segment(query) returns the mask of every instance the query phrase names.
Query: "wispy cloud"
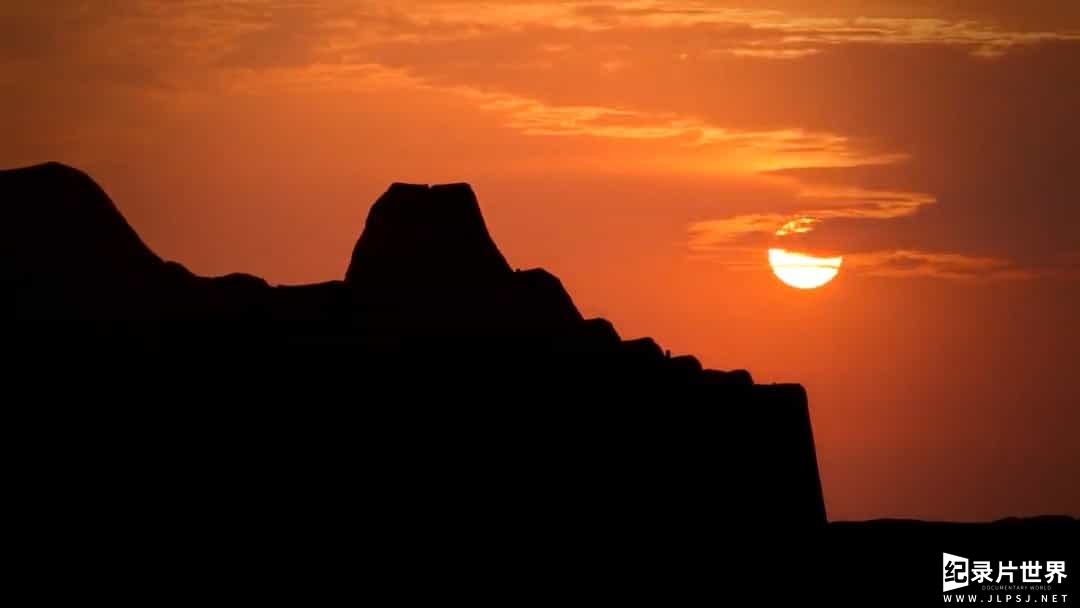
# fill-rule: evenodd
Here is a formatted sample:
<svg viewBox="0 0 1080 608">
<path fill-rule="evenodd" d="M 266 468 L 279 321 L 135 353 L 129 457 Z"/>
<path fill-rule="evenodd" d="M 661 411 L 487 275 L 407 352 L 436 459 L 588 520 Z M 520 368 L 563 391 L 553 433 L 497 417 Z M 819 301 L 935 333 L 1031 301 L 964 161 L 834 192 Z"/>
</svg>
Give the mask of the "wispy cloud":
<svg viewBox="0 0 1080 608">
<path fill-rule="evenodd" d="M 622 29 L 647 29 L 712 28 L 716 30 L 718 43 L 722 50 L 740 56 L 773 59 L 791 59 L 810 55 L 830 46 L 846 44 L 928 45 L 948 45 L 968 48 L 973 55 L 986 57 L 997 56 L 1014 47 L 1052 41 L 1080 39 L 1080 32 L 1013 30 L 974 20 L 937 17 L 906 18 L 862 16 L 808 17 L 791 11 L 721 7 L 710 2 L 671 0 L 667 1 L 633 1 L 607 4 L 591 2 L 470 3 L 468 12 L 457 3 L 436 2 L 413 6 L 408 17 L 419 26 L 440 26 L 444 31 L 449 26 L 469 35 L 477 35 L 489 28 L 519 29 L 540 25 L 562 29 L 585 31 L 610 31 Z"/>
<path fill-rule="evenodd" d="M 1007 260 L 991 257 L 967 255 L 955 253 L 908 250 L 896 250 L 858 253 L 845 255 L 844 264 L 845 270 L 867 276 L 898 278 L 926 277 L 959 280 L 1014 280 L 1035 278 L 1038 274 L 1035 270 L 1021 268 Z"/>
<path fill-rule="evenodd" d="M 805 264 L 836 267 L 846 275 L 892 279 L 904 279 L 921 278 L 943 280 L 989 281 L 1006 280 L 1026 280 L 1050 276 L 1077 278 L 1078 274 L 1063 268 L 1029 268 L 1020 266 L 1005 258 L 913 249 L 893 249 L 889 250 L 831 252 L 818 255 L 794 252 L 788 255 L 796 256 L 805 255 Z M 737 271 L 761 271 L 769 260 L 769 250 L 758 246 L 732 246 L 724 249 L 721 260 L 725 269 Z M 719 257 L 714 253 L 693 253 L 690 258 L 716 263 Z"/>
<path fill-rule="evenodd" d="M 709 259 L 734 269 L 761 268 L 763 252 L 767 246 L 780 244 L 798 251 L 800 239 L 817 230 L 831 219 L 881 221 L 913 216 L 926 206 L 936 202 L 933 197 L 922 193 L 864 190 L 856 189 L 808 188 L 802 194 L 803 198 L 812 200 L 818 198 L 831 204 L 819 207 L 807 207 L 788 213 L 745 214 L 693 223 L 689 228 L 689 248 L 691 257 Z M 843 254 L 843 272 L 866 276 L 896 278 L 915 278 L 920 277 L 953 280 L 985 280 L 1028 279 L 1045 274 L 1043 270 L 1021 267 L 1009 260 L 998 257 L 904 248 L 869 251 L 849 251 L 839 246 L 827 248 L 821 255 Z"/>
<path fill-rule="evenodd" d="M 763 243 L 774 237 L 784 237 L 812 232 L 825 221 L 834 219 L 887 220 L 915 215 L 921 208 L 936 203 L 935 197 L 924 193 L 813 186 L 803 186 L 796 196 L 803 206 L 784 213 L 753 213 L 696 222 L 690 225 L 690 250 L 696 254 L 723 252 L 730 245 L 750 242 Z"/>
<path fill-rule="evenodd" d="M 807 207 L 790 213 L 769 213 L 745 214 L 693 223 L 689 228 L 689 247 L 691 258 L 715 260 L 732 269 L 762 268 L 764 252 L 768 246 L 794 246 L 797 252 L 799 239 L 816 230 L 830 219 L 880 221 L 907 217 L 936 202 L 932 196 L 918 193 L 846 189 L 810 188 L 802 196 L 811 199 L 817 197 L 834 203 L 847 201 L 846 205 L 831 205 L 814 208 Z M 896 278 L 912 278 L 921 277 L 954 280 L 977 280 L 1030 279 L 1047 273 L 1041 270 L 1022 267 L 1004 258 L 905 248 L 870 251 L 849 251 L 837 246 L 820 255 L 842 255 L 844 272 L 866 276 Z M 1059 268 L 1054 274 L 1062 275 Z"/>
<path fill-rule="evenodd" d="M 707 167 L 716 172 L 735 171 L 746 173 L 760 173 L 796 168 L 850 167 L 898 162 L 907 157 L 903 154 L 878 152 L 843 135 L 799 129 L 738 129 L 719 126 L 686 114 L 646 112 L 630 108 L 587 105 L 563 105 L 546 103 L 538 99 L 506 92 L 497 92 L 464 86 L 441 86 L 418 82 L 418 86 L 436 88 L 443 94 L 452 93 L 474 100 L 479 107 L 503 115 L 505 126 L 528 136 L 567 137 L 571 136 L 640 141 L 665 141 L 676 146 L 668 149 L 669 160 L 664 160 L 665 152 L 659 152 L 654 161 L 656 166 L 678 171 L 680 163 Z M 829 196 L 870 199 L 867 193 L 834 191 Z M 804 196 L 822 203 L 827 200 L 824 193 L 807 190 Z M 881 206 L 897 202 L 887 198 L 888 193 L 871 193 Z M 689 164 L 685 157 L 687 150 L 693 150 L 696 161 Z M 870 206 L 865 206 L 867 214 L 873 212 Z"/>
<path fill-rule="evenodd" d="M 785 60 L 798 59 L 820 53 L 822 49 L 816 48 L 756 48 L 738 47 L 725 51 L 735 56 L 753 58 L 776 59 Z"/>
<path fill-rule="evenodd" d="M 257 90 L 322 89 L 373 94 L 387 88 L 406 88 L 429 92 L 434 96 L 467 101 L 475 107 L 491 114 L 502 126 L 526 137 L 565 138 L 577 137 L 658 144 L 649 160 L 653 167 L 678 172 L 688 166 L 703 166 L 720 173 L 762 173 L 787 169 L 843 167 L 896 163 L 907 157 L 903 154 L 879 151 L 843 135 L 792 128 L 772 129 L 739 129 L 720 126 L 690 115 L 669 112 L 651 112 L 624 107 L 548 103 L 533 97 L 487 88 L 436 83 L 418 76 L 404 68 L 391 68 L 377 63 L 347 64 L 322 63 L 293 67 L 286 66 L 254 72 L 242 70 L 232 73 L 222 85 L 237 93 Z M 824 207 L 835 202 L 858 199 L 862 214 L 891 214 L 890 206 L 922 203 L 913 195 L 840 190 L 819 191 L 807 188 L 802 195 L 809 206 Z M 824 217 L 833 217 L 828 209 L 820 210 Z"/>
</svg>

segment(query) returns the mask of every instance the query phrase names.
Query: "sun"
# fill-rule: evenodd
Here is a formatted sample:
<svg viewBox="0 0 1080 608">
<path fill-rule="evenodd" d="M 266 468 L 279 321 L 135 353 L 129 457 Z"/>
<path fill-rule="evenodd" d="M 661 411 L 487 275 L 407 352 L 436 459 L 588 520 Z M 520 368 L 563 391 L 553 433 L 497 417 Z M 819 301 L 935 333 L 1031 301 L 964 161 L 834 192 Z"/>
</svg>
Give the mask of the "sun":
<svg viewBox="0 0 1080 608">
<path fill-rule="evenodd" d="M 769 262 L 775 275 L 787 285 L 801 289 L 815 289 L 827 284 L 837 276 L 843 261 L 842 257 L 821 258 L 782 249 L 773 248 L 769 250 Z"/>
</svg>

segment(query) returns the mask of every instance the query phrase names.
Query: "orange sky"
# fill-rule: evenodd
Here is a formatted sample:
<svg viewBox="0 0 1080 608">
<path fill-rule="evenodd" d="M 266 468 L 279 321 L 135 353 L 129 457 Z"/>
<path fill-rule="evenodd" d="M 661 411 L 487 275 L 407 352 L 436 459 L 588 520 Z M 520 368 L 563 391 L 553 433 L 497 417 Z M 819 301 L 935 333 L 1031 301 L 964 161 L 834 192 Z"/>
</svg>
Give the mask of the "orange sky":
<svg viewBox="0 0 1080 608">
<path fill-rule="evenodd" d="M 496 241 L 515 267 L 545 267 L 561 277 L 585 315 L 610 318 L 625 338 L 649 335 L 674 353 L 695 353 L 708 367 L 750 369 L 758 381 L 803 382 L 809 392 L 830 518 L 905 517 L 969 520 L 1053 512 L 1080 515 L 1080 388 L 1073 377 L 1080 354 L 1080 332 L 1073 318 L 1080 291 L 1080 111 L 1080 2 L 886 0 L 714 2 L 376 2 L 279 0 L 82 2 L 17 0 L 0 4 L 0 164 L 7 167 L 55 159 L 91 172 L 156 252 L 208 275 L 244 270 L 284 284 L 341 278 L 368 207 L 391 181 L 473 183 Z M 797 216 L 820 220 L 795 238 L 797 250 L 840 253 L 846 261 L 838 279 L 820 290 L 802 292 L 779 283 L 765 263 L 774 230 Z"/>
</svg>

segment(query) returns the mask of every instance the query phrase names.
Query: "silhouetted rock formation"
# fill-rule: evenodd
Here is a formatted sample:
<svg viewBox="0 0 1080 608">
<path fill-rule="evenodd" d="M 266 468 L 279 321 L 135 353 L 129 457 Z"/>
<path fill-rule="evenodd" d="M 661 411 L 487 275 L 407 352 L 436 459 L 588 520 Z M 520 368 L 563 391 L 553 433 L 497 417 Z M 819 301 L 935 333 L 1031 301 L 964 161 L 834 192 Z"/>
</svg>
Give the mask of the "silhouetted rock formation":
<svg viewBox="0 0 1080 608">
<path fill-rule="evenodd" d="M 53 320 L 124 321 L 158 319 L 240 319 L 260 309 L 270 287 L 264 280 L 249 275 L 233 274 L 218 278 L 198 277 L 177 263 L 164 261 L 146 246 L 101 188 L 84 173 L 57 163 L 0 172 L 0 189 L 4 197 L 3 239 L 8 252 L 3 261 L 2 280 L 14 303 L 15 320 Z"/>
<path fill-rule="evenodd" d="M 364 230 L 355 246 L 345 279 L 352 284 L 393 287 L 407 279 L 427 284 L 463 284 L 475 287 L 505 279 L 512 271 L 488 233 L 477 199 L 468 183 L 432 186 L 395 183 L 373 205 L 367 218 Z"/>
<path fill-rule="evenodd" d="M 326 575 L 346 569 L 352 584 L 356 554 L 370 557 L 363 574 L 399 591 L 421 585 L 498 597 L 499 583 L 559 598 L 581 597 L 581 585 L 639 600 L 649 580 L 679 581 L 653 589 L 667 605 L 689 577 L 709 584 L 691 596 L 767 591 L 769 598 L 860 597 L 885 574 L 931 572 L 942 550 L 992 549 L 1006 559 L 1061 559 L 1062 552 L 1034 552 L 1035 543 L 1077 532 L 1075 519 L 978 526 L 884 522 L 827 525 L 806 393 L 800 385 L 758 385 L 747 370 L 708 370 L 692 355 L 672 355 L 651 338 L 623 339 L 608 320 L 584 319 L 557 278 L 541 269 L 513 272 L 488 233 L 470 187 L 394 184 L 373 206 L 343 281 L 276 287 L 248 274 L 201 277 L 151 251 L 91 178 L 66 166 L 50 164 L 0 172 L 4 253 L 0 277 L 10 308 L 5 320 L 5 397 L 12 410 L 32 418 L 14 427 L 17 483 L 13 500 L 49 523 L 34 530 L 49 550 L 73 539 L 92 549 L 126 547 L 154 572 L 121 569 L 142 579 L 168 571 L 221 571 L 245 586 L 279 598 L 277 581 L 298 580 L 304 604 L 324 586 Z M 928 575 L 908 591 L 922 602 L 939 581 Z M 1025 553 L 1005 553 L 1003 543 L 1022 543 Z M 887 577 L 890 598 L 902 591 Z"/>
<path fill-rule="evenodd" d="M 541 270 L 514 273 L 488 233 L 476 197 L 467 183 L 431 186 L 395 183 L 374 204 L 354 249 L 345 280 L 354 293 L 353 318 L 362 325 L 382 331 L 438 331 L 455 329 L 469 332 L 563 326 L 583 320 L 557 278 Z"/>
<path fill-rule="evenodd" d="M 514 272 L 489 236 L 476 198 L 468 185 L 433 186 L 395 184 L 373 205 L 342 281 L 275 287 L 252 275 L 201 277 L 152 253 L 91 178 L 67 166 L 51 164 L 0 173 L 6 253 L 0 278 L 13 309 L 8 318 L 9 374 L 40 398 L 73 399 L 96 412 L 67 431 L 42 435 L 52 473 L 110 495 L 209 497 L 214 509 L 187 509 L 183 529 L 257 535 L 261 525 L 278 530 L 304 520 L 325 534 L 341 533 L 356 517 L 387 524 L 386 533 L 348 540 L 357 544 L 427 542 L 467 531 L 473 544 L 506 541 L 537 555 L 584 543 L 629 561 L 671 555 L 686 538 L 713 549 L 728 543 L 732 527 L 809 531 L 824 530 L 826 517 L 806 393 L 799 385 L 758 385 L 745 370 L 709 370 L 691 355 L 671 355 L 650 338 L 624 339 L 606 319 L 584 319 L 557 277 L 539 269 Z M 104 508 L 99 515 L 117 525 L 151 525 L 175 507 L 156 503 L 132 522 L 117 523 Z M 121 404 L 134 408 L 121 417 L 107 413 Z"/>
<path fill-rule="evenodd" d="M 162 276 L 163 263 L 140 239 L 101 189 L 83 173 L 55 164 L 3 172 L 4 217 L 2 238 L 8 252 L 3 262 L 3 281 L 14 299 L 16 317 L 69 318 L 96 318 L 113 315 L 127 319 L 146 310 L 142 299 L 152 291 L 143 287 Z"/>
</svg>

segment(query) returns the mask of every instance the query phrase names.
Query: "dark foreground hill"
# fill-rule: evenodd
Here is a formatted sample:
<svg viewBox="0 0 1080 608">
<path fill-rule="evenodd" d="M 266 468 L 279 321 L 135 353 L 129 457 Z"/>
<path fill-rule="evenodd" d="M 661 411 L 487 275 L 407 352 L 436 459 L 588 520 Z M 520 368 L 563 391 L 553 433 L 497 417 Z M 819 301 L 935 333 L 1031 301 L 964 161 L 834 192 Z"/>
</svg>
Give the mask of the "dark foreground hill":
<svg viewBox="0 0 1080 608">
<path fill-rule="evenodd" d="M 249 274 L 201 277 L 151 251 L 93 179 L 68 166 L 49 164 L 0 172 L 3 256 L 0 278 L 10 306 L 5 316 L 5 400 L 14 416 L 16 507 L 48 523 L 36 527 L 49 548 L 61 544 L 84 562 L 118 553 L 142 582 L 178 573 L 198 581 L 245 585 L 265 596 L 301 584 L 308 602 L 331 588 L 359 594 L 388 585 L 402 594 L 420 587 L 451 597 L 553 598 L 588 601 L 656 587 L 663 598 L 722 576 L 707 592 L 726 596 L 738 585 L 769 580 L 771 567 L 788 590 L 818 594 L 830 543 L 894 537 L 895 525 L 828 525 L 806 392 L 799 384 L 757 384 L 746 370 L 709 370 L 691 356 L 673 356 L 649 338 L 626 339 L 606 320 L 584 318 L 556 277 L 540 269 L 515 271 L 491 239 L 474 193 L 466 184 L 431 186 L 394 184 L 373 204 L 341 281 L 277 287 Z M 1076 532 L 1074 520 L 1056 520 L 1044 530 Z"/>
</svg>

